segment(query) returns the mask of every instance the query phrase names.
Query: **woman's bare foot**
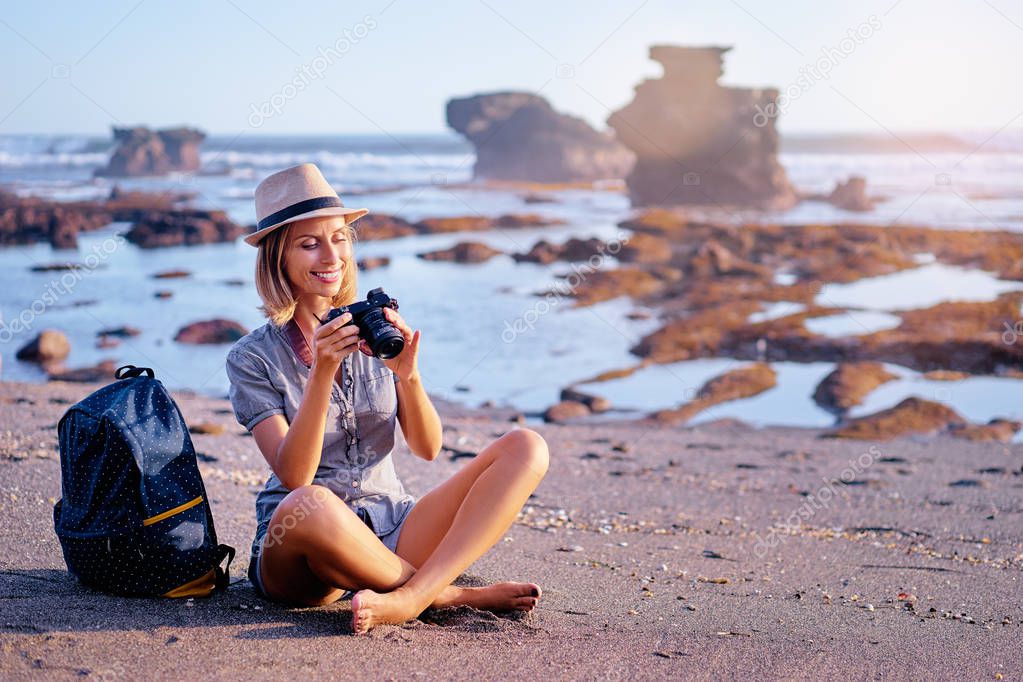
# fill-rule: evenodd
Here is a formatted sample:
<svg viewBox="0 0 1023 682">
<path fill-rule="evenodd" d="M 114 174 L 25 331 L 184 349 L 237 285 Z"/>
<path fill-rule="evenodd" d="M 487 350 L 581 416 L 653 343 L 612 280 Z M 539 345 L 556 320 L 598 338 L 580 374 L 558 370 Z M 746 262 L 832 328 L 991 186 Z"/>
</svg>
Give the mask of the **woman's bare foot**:
<svg viewBox="0 0 1023 682">
<path fill-rule="evenodd" d="M 504 582 L 482 587 L 454 587 L 443 592 L 431 605 L 434 609 L 465 605 L 480 609 L 494 611 L 519 610 L 528 611 L 535 607 L 541 594 L 540 587 L 533 583 Z"/>
<path fill-rule="evenodd" d="M 449 586 L 429 605 L 435 608 L 444 608 L 464 605 L 485 610 L 496 611 L 515 610 L 528 611 L 535 607 L 541 594 L 541 588 L 533 583 L 504 582 L 482 587 L 461 587 Z M 391 592 L 379 593 L 368 589 L 360 590 L 352 597 L 353 629 L 356 634 L 361 634 L 378 625 L 386 623 L 401 623 L 416 617 L 424 610 L 405 590 L 399 588 Z"/>
<path fill-rule="evenodd" d="M 387 623 L 392 624 L 402 623 L 416 617 L 424 610 L 426 606 L 419 606 L 406 589 L 399 588 L 390 592 L 380 593 L 367 589 L 358 591 L 352 598 L 351 606 L 353 617 L 352 623 L 355 634 L 361 634 L 378 625 Z"/>
</svg>

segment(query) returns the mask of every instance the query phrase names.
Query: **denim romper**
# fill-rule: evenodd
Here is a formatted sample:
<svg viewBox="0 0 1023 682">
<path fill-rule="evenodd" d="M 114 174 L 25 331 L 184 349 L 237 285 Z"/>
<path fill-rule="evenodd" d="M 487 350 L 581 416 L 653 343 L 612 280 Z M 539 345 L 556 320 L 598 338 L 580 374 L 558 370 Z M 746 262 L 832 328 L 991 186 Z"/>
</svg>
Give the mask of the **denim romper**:
<svg viewBox="0 0 1023 682">
<path fill-rule="evenodd" d="M 327 487 L 357 513 L 391 551 L 395 550 L 401 527 L 417 499 L 406 492 L 395 471 L 392 456 L 396 429 L 397 397 L 395 385 L 400 379 L 377 358 L 368 356 L 356 350 L 341 362 L 341 386 L 333 381 L 320 462 L 312 482 Z M 296 417 L 309 376 L 312 354 L 296 322 L 292 320 L 280 327 L 268 322 L 235 342 L 227 354 L 226 369 L 230 382 L 229 395 L 237 421 L 250 431 L 260 421 L 274 414 L 283 414 L 290 425 Z M 258 560 L 273 512 L 289 491 L 272 471 L 255 501 L 257 529 L 250 551 L 249 578 L 258 592 L 266 597 L 259 576 Z M 352 394 L 355 404 L 348 404 Z"/>
</svg>

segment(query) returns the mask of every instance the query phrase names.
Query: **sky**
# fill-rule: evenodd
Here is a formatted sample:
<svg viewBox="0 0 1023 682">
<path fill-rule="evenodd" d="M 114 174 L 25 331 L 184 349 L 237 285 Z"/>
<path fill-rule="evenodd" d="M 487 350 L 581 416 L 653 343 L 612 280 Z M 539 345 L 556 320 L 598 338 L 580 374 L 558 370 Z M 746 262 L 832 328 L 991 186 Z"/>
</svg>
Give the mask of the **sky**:
<svg viewBox="0 0 1023 682">
<path fill-rule="evenodd" d="M 859 2 L 792 0 L 615 0 L 514 0 L 286 2 L 263 0 L 106 0 L 99 2 L 0 2 L 0 60 L 5 76 L 0 92 L 0 133 L 107 134 L 111 125 L 195 126 L 213 134 L 433 133 L 447 130 L 444 114 L 447 99 L 503 90 L 529 91 L 545 97 L 557 110 L 579 116 L 603 130 L 610 112 L 630 102 L 635 85 L 662 72 L 647 56 L 650 44 L 729 45 L 723 84 L 778 88 L 785 94 L 778 125 L 784 133 L 1001 130 L 1023 127 L 1023 93 L 1017 72 L 1023 63 L 1023 0 L 863 0 Z"/>
</svg>

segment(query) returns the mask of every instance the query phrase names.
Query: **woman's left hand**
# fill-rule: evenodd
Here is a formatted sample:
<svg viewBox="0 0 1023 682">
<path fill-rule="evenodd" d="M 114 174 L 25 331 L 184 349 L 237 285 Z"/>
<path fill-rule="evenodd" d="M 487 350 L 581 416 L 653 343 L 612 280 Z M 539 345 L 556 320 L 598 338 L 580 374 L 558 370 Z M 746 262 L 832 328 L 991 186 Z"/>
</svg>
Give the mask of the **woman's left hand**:
<svg viewBox="0 0 1023 682">
<path fill-rule="evenodd" d="M 408 380 L 419 373 L 417 365 L 419 343 L 421 334 L 419 330 L 413 331 L 398 312 L 392 308 L 382 307 L 384 317 L 401 332 L 405 341 L 405 345 L 401 353 L 391 359 L 382 359 L 383 364 L 390 369 L 402 380 Z M 374 355 L 364 339 L 360 339 L 359 344 L 360 351 L 369 356 Z"/>
</svg>

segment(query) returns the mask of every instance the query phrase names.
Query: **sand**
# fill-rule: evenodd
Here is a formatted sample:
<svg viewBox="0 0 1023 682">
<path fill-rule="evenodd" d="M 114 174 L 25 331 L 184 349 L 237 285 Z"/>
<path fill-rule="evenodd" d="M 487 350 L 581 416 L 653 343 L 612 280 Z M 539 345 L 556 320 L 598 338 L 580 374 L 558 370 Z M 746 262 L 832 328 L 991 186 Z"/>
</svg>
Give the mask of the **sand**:
<svg viewBox="0 0 1023 682">
<path fill-rule="evenodd" d="M 52 524 L 52 505 L 61 494 L 55 425 L 66 408 L 100 386 L 53 382 L 45 385 L 0 382 L 0 644 L 0 675 L 4 678 L 276 678 L 301 674 L 313 678 L 397 679 L 542 678 L 587 679 L 897 677 L 1020 679 L 1023 665 L 1023 446 L 969 443 L 942 437 L 875 443 L 822 439 L 818 431 L 774 428 L 756 430 L 732 421 L 689 428 L 618 423 L 534 426 L 548 441 L 552 455 L 550 470 L 521 516 L 502 541 L 466 571 L 462 582 L 537 581 L 545 591 L 538 607 L 528 615 L 493 614 L 466 608 L 428 612 L 403 626 L 380 626 L 365 636 L 351 635 L 349 601 L 318 608 L 285 608 L 257 598 L 244 574 L 255 523 L 253 500 L 268 471 L 253 441 L 234 420 L 228 402 L 179 392 L 174 395 L 189 424 L 207 420 L 227 427 L 223 435 L 193 435 L 221 541 L 238 548 L 229 589 L 208 600 L 133 599 L 109 596 L 81 587 L 66 570 Z M 454 451 L 475 451 L 515 425 L 504 411 L 479 412 L 439 403 L 449 450 L 429 464 L 398 448 L 395 465 L 410 491 L 419 496 L 465 463 Z"/>
</svg>

